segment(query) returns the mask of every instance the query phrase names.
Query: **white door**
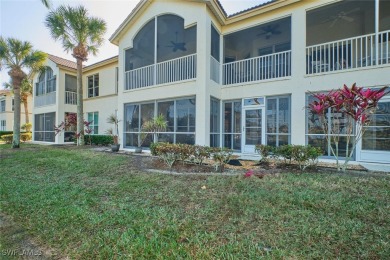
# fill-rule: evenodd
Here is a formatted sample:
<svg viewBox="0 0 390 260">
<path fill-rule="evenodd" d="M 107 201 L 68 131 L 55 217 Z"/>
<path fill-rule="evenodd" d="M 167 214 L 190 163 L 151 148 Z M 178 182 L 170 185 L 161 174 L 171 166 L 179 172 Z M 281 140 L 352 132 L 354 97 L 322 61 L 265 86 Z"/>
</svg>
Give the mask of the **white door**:
<svg viewBox="0 0 390 260">
<path fill-rule="evenodd" d="M 243 153 L 247 153 L 254 154 L 255 152 L 255 146 L 259 144 L 265 144 L 265 132 L 264 128 L 265 124 L 264 108 L 248 108 L 244 109 L 243 126 Z"/>
<path fill-rule="evenodd" d="M 375 115 L 373 115 L 373 119 L 371 122 L 370 126 L 365 127 L 365 133 L 358 147 L 357 152 L 357 160 L 360 161 L 371 162 L 386 163 L 390 163 L 390 97 L 384 97 L 379 103 Z"/>
</svg>

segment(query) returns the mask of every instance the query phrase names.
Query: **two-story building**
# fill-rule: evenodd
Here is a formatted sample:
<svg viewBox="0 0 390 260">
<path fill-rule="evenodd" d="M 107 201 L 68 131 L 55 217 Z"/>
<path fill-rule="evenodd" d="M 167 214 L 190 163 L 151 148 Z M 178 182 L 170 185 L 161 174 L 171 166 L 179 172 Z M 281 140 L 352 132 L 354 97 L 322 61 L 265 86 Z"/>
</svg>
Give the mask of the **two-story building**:
<svg viewBox="0 0 390 260">
<path fill-rule="evenodd" d="M 326 142 L 325 134 L 318 130 L 318 120 L 307 113 L 304 108 L 312 98 L 310 93 L 333 90 L 354 83 L 364 87 L 380 87 L 390 85 L 390 58 L 389 53 L 390 37 L 390 1 L 380 0 L 353 1 L 349 0 L 274 0 L 228 16 L 218 0 L 173 1 L 161 0 L 141 0 L 109 40 L 118 46 L 118 88 L 117 105 L 123 147 L 128 148 L 136 146 L 143 122 L 160 114 L 164 115 L 168 123 L 168 130 L 158 134 L 158 141 L 164 141 L 226 147 L 231 148 L 240 153 L 254 153 L 255 144 L 281 145 L 286 144 L 309 144 L 322 147 L 325 155 L 330 156 L 330 143 Z M 390 163 L 390 98 L 386 97 L 381 101 L 373 122 L 356 148 L 354 160 L 365 161 Z M 332 115 L 328 120 L 343 120 L 343 115 Z M 345 140 L 341 139 L 340 146 L 345 148 Z"/>
<path fill-rule="evenodd" d="M 77 113 L 77 68 L 76 63 L 53 55 L 48 55 L 45 71 L 36 76 L 34 89 L 33 128 L 33 141 L 38 142 L 61 144 L 73 142 L 75 129 L 65 129 L 65 132 L 57 135 L 55 133 L 55 127 L 61 124 L 71 114 Z M 102 134 L 111 127 L 106 122 L 106 118 L 111 114 L 116 113 L 117 107 L 117 71 L 118 56 L 108 59 L 83 68 L 83 86 L 84 116 L 85 120 L 92 122 L 90 126 L 93 130 L 92 134 Z"/>
<path fill-rule="evenodd" d="M 5 90 L 0 90 L 0 131 L 13 131 L 14 117 L 14 96 L 11 90 L 3 89 Z M 32 110 L 32 95 L 27 93 L 26 98 L 27 103 L 22 103 L 21 106 L 20 121 L 21 119 L 21 126 L 27 122 L 31 122 Z"/>
</svg>

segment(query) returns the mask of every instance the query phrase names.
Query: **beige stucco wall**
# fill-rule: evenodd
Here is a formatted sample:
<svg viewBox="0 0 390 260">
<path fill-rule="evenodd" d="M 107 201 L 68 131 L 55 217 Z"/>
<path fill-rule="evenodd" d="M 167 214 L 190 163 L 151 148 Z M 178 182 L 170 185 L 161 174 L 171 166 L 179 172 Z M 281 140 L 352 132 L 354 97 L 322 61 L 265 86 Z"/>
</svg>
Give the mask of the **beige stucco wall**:
<svg viewBox="0 0 390 260">
<path fill-rule="evenodd" d="M 6 122 L 6 126 L 5 131 L 13 131 L 14 116 L 14 112 L 12 110 L 12 101 L 14 98 L 14 96 L 12 92 L 8 92 L 6 93 L 0 94 L 0 101 L 5 100 L 6 105 L 5 110 L 4 112 L 0 112 L 0 121 L 5 120 Z M 30 95 L 27 100 L 28 105 L 27 110 L 28 110 L 29 122 L 32 123 L 32 95 Z M 25 107 L 23 103 L 21 101 L 21 115 L 20 113 L 21 126 L 25 124 L 26 122 Z"/>
<path fill-rule="evenodd" d="M 251 12 L 233 18 L 229 18 L 225 25 L 221 24 L 208 7 L 204 3 L 183 1 L 166 1 L 158 0 L 147 4 L 147 8 L 133 20 L 130 27 L 119 41 L 119 85 L 118 108 L 119 118 L 123 118 L 123 107 L 125 103 L 174 98 L 185 96 L 196 96 L 196 143 L 205 145 L 209 145 L 209 126 L 210 96 L 223 100 L 241 99 L 249 97 L 291 95 L 291 143 L 296 144 L 305 144 L 305 114 L 306 94 L 310 91 L 316 91 L 329 90 L 342 87 L 344 83 L 350 85 L 355 82 L 360 86 L 368 87 L 390 85 L 390 78 L 385 76 L 390 73 L 390 66 L 386 65 L 370 68 L 356 69 L 325 74 L 313 75 L 306 75 L 306 12 L 337 1 L 322 0 L 310 1 L 286 1 L 289 5 L 251 17 Z M 210 80 L 210 25 L 213 24 L 223 35 L 280 19 L 291 16 L 291 51 L 292 66 L 291 76 L 283 79 L 275 79 L 236 85 L 222 86 Z M 197 23 L 197 79 L 190 81 L 164 85 L 154 86 L 133 90 L 124 91 L 124 50 L 132 47 L 132 39 L 143 26 L 154 17 L 166 13 L 176 14 L 185 19 L 185 25 Z M 221 53 L 223 48 L 222 37 L 221 37 Z M 222 52 L 220 59 L 224 60 Z M 317 33 L 326 33 L 322 31 Z"/>
<path fill-rule="evenodd" d="M 87 114 L 91 112 L 98 112 L 99 122 L 99 130 L 98 134 L 106 134 L 107 130 L 113 127 L 112 125 L 107 123 L 107 119 L 110 114 L 115 114 L 118 109 L 117 95 L 116 90 L 116 73 L 115 71 L 118 66 L 117 59 L 113 59 L 110 63 L 99 66 L 93 69 L 86 70 L 83 75 L 84 93 L 84 117 L 87 121 Z M 88 90 L 88 82 L 87 78 L 95 74 L 99 74 L 99 97 L 94 97 L 88 98 L 87 92 Z"/>
</svg>

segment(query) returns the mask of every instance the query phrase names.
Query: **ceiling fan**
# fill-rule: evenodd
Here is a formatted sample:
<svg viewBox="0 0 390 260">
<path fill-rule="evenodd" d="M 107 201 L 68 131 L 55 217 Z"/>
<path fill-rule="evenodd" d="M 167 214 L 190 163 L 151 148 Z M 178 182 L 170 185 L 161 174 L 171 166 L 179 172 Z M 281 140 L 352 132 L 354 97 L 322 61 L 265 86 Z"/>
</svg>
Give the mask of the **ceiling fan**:
<svg viewBox="0 0 390 260">
<path fill-rule="evenodd" d="M 323 23 L 331 22 L 330 26 L 328 27 L 334 27 L 338 21 L 342 20 L 348 22 L 353 22 L 355 19 L 349 15 L 354 13 L 360 11 L 360 8 L 356 8 L 349 11 L 342 11 L 338 13 L 335 15 L 330 16 L 329 18 L 323 21 Z"/>
<path fill-rule="evenodd" d="M 276 29 L 279 27 L 279 24 L 275 24 L 273 25 L 269 25 L 261 28 L 262 31 L 263 29 L 263 32 L 259 34 L 257 34 L 257 36 L 261 36 L 265 35 L 266 40 L 267 39 L 271 39 L 269 38 L 274 35 L 278 35 L 282 32 Z"/>
<path fill-rule="evenodd" d="M 176 41 L 170 41 L 171 43 L 171 45 L 167 45 L 166 47 L 168 47 L 172 48 L 172 51 L 175 52 L 178 50 L 184 51 L 188 51 L 187 50 L 185 46 L 186 43 L 184 42 L 178 42 L 178 32 L 175 32 L 176 36 Z"/>
</svg>

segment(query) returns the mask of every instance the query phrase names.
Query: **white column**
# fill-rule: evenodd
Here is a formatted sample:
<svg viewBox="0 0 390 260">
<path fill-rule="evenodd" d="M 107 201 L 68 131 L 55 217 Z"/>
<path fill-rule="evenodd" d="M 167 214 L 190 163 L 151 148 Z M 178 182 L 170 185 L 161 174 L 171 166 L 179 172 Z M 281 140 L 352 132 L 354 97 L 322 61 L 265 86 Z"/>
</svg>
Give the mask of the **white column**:
<svg viewBox="0 0 390 260">
<path fill-rule="evenodd" d="M 306 13 L 304 9 L 298 9 L 293 12 L 291 19 L 291 58 L 291 62 L 292 66 L 291 71 L 292 75 L 291 85 L 292 89 L 291 102 L 291 144 L 305 144 L 305 122 L 306 122 L 304 106 L 305 106 L 305 93 L 308 89 L 304 84 L 304 76 L 306 73 Z"/>
<path fill-rule="evenodd" d="M 197 26 L 197 60 L 196 101 L 196 138 L 195 143 L 201 145 L 209 145 L 210 141 L 210 93 L 208 84 L 210 76 L 210 55 L 211 33 L 211 21 L 204 9 L 200 14 Z"/>
</svg>

